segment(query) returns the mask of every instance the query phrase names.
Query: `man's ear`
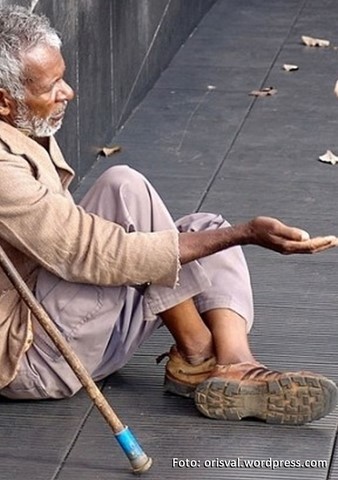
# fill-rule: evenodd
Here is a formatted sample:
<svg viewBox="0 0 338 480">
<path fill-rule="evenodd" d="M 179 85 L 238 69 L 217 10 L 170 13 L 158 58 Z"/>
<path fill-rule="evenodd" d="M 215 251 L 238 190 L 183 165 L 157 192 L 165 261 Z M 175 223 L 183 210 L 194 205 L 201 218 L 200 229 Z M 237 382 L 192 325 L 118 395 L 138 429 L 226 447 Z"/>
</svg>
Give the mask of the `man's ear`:
<svg viewBox="0 0 338 480">
<path fill-rule="evenodd" d="M 14 102 L 11 96 L 5 89 L 1 88 L 0 89 L 0 117 L 9 117 L 12 115 L 14 107 Z"/>
</svg>

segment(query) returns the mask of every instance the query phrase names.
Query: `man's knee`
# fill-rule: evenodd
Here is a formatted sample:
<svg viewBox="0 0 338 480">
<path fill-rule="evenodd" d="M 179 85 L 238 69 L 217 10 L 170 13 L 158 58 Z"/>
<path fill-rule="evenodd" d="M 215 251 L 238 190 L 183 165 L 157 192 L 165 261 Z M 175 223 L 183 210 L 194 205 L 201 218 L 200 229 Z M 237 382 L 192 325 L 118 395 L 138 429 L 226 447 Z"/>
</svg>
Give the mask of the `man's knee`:
<svg viewBox="0 0 338 480">
<path fill-rule="evenodd" d="M 141 173 L 127 165 L 119 165 L 108 168 L 97 180 L 97 184 L 102 188 L 119 188 L 122 186 L 131 186 L 134 190 L 137 185 L 145 185 L 145 177 Z"/>
<path fill-rule="evenodd" d="M 185 232 L 190 231 L 192 232 L 208 230 L 213 230 L 230 226 L 229 222 L 227 221 L 219 214 L 201 212 L 197 212 L 185 216 L 181 218 L 175 222 L 177 227 L 180 232 Z"/>
</svg>

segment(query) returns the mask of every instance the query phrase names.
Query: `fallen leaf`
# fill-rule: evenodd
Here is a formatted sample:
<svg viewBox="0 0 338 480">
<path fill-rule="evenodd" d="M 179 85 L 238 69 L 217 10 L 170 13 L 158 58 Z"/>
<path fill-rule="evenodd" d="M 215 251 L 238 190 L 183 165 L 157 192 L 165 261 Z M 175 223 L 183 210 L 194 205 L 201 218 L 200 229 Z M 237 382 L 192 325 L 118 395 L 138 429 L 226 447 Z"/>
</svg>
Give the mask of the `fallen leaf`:
<svg viewBox="0 0 338 480">
<path fill-rule="evenodd" d="M 338 98 L 338 79 L 337 81 L 334 88 L 334 93 Z"/>
<path fill-rule="evenodd" d="M 319 159 L 321 161 L 325 163 L 330 163 L 333 165 L 335 165 L 338 161 L 338 156 L 334 155 L 332 151 L 328 150 L 327 150 L 325 154 L 320 156 Z"/>
<path fill-rule="evenodd" d="M 254 90 L 249 93 L 249 95 L 260 97 L 271 96 L 277 93 L 277 89 L 276 89 L 273 87 L 265 87 L 263 88 L 258 90 Z"/>
<path fill-rule="evenodd" d="M 106 157 L 110 156 L 121 151 L 121 147 L 117 145 L 113 145 L 115 146 L 105 147 L 103 147 L 103 148 L 99 150 L 99 154 L 101 154 L 105 156 Z"/>
<path fill-rule="evenodd" d="M 320 39 L 307 36 L 303 36 L 301 37 L 303 42 L 306 46 L 317 47 L 315 46 L 322 47 L 327 47 L 330 45 L 330 41 L 324 39 Z"/>
<path fill-rule="evenodd" d="M 300 68 L 296 65 L 290 64 L 284 64 L 283 67 L 284 70 L 289 72 L 290 71 L 294 71 L 299 69 Z"/>
</svg>

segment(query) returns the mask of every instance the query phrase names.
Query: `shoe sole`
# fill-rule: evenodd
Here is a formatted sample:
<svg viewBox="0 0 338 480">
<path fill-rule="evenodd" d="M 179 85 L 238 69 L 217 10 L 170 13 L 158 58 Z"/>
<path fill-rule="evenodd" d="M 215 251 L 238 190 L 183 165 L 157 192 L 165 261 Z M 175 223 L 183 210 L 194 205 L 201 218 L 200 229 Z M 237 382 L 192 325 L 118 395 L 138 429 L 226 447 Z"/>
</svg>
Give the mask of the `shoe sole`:
<svg viewBox="0 0 338 480">
<path fill-rule="evenodd" d="M 331 412 L 337 403 L 337 388 L 335 383 L 324 377 L 317 377 L 298 375 L 287 375 L 277 380 L 271 380 L 258 384 L 251 381 L 240 381 L 226 380 L 216 377 L 205 381 L 196 388 L 195 395 L 195 403 L 198 410 L 204 415 L 210 418 L 235 421 L 250 417 L 256 418 L 271 424 L 300 425 L 319 419 Z"/>
<path fill-rule="evenodd" d="M 194 386 L 180 382 L 178 382 L 174 380 L 167 375 L 166 374 L 164 381 L 164 390 L 169 393 L 183 397 L 190 398 L 194 398 L 195 394 L 196 386 Z"/>
</svg>

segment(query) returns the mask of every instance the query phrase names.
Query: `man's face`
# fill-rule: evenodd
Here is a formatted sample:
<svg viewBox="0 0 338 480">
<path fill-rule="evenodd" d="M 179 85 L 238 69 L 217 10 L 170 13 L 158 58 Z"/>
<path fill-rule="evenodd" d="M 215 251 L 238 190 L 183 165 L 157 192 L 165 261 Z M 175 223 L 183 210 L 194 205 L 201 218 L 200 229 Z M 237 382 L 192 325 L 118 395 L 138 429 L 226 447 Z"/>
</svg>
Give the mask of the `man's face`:
<svg viewBox="0 0 338 480">
<path fill-rule="evenodd" d="M 74 97 L 74 93 L 70 86 L 63 79 L 65 70 L 65 66 L 63 58 L 59 50 L 48 46 L 42 45 L 33 48 L 24 53 L 22 57 L 25 77 L 24 86 L 24 96 L 23 100 L 16 100 L 11 124 L 26 131 L 31 135 L 37 137 L 46 137 L 52 135 L 61 127 L 63 119 L 68 102 Z"/>
</svg>

